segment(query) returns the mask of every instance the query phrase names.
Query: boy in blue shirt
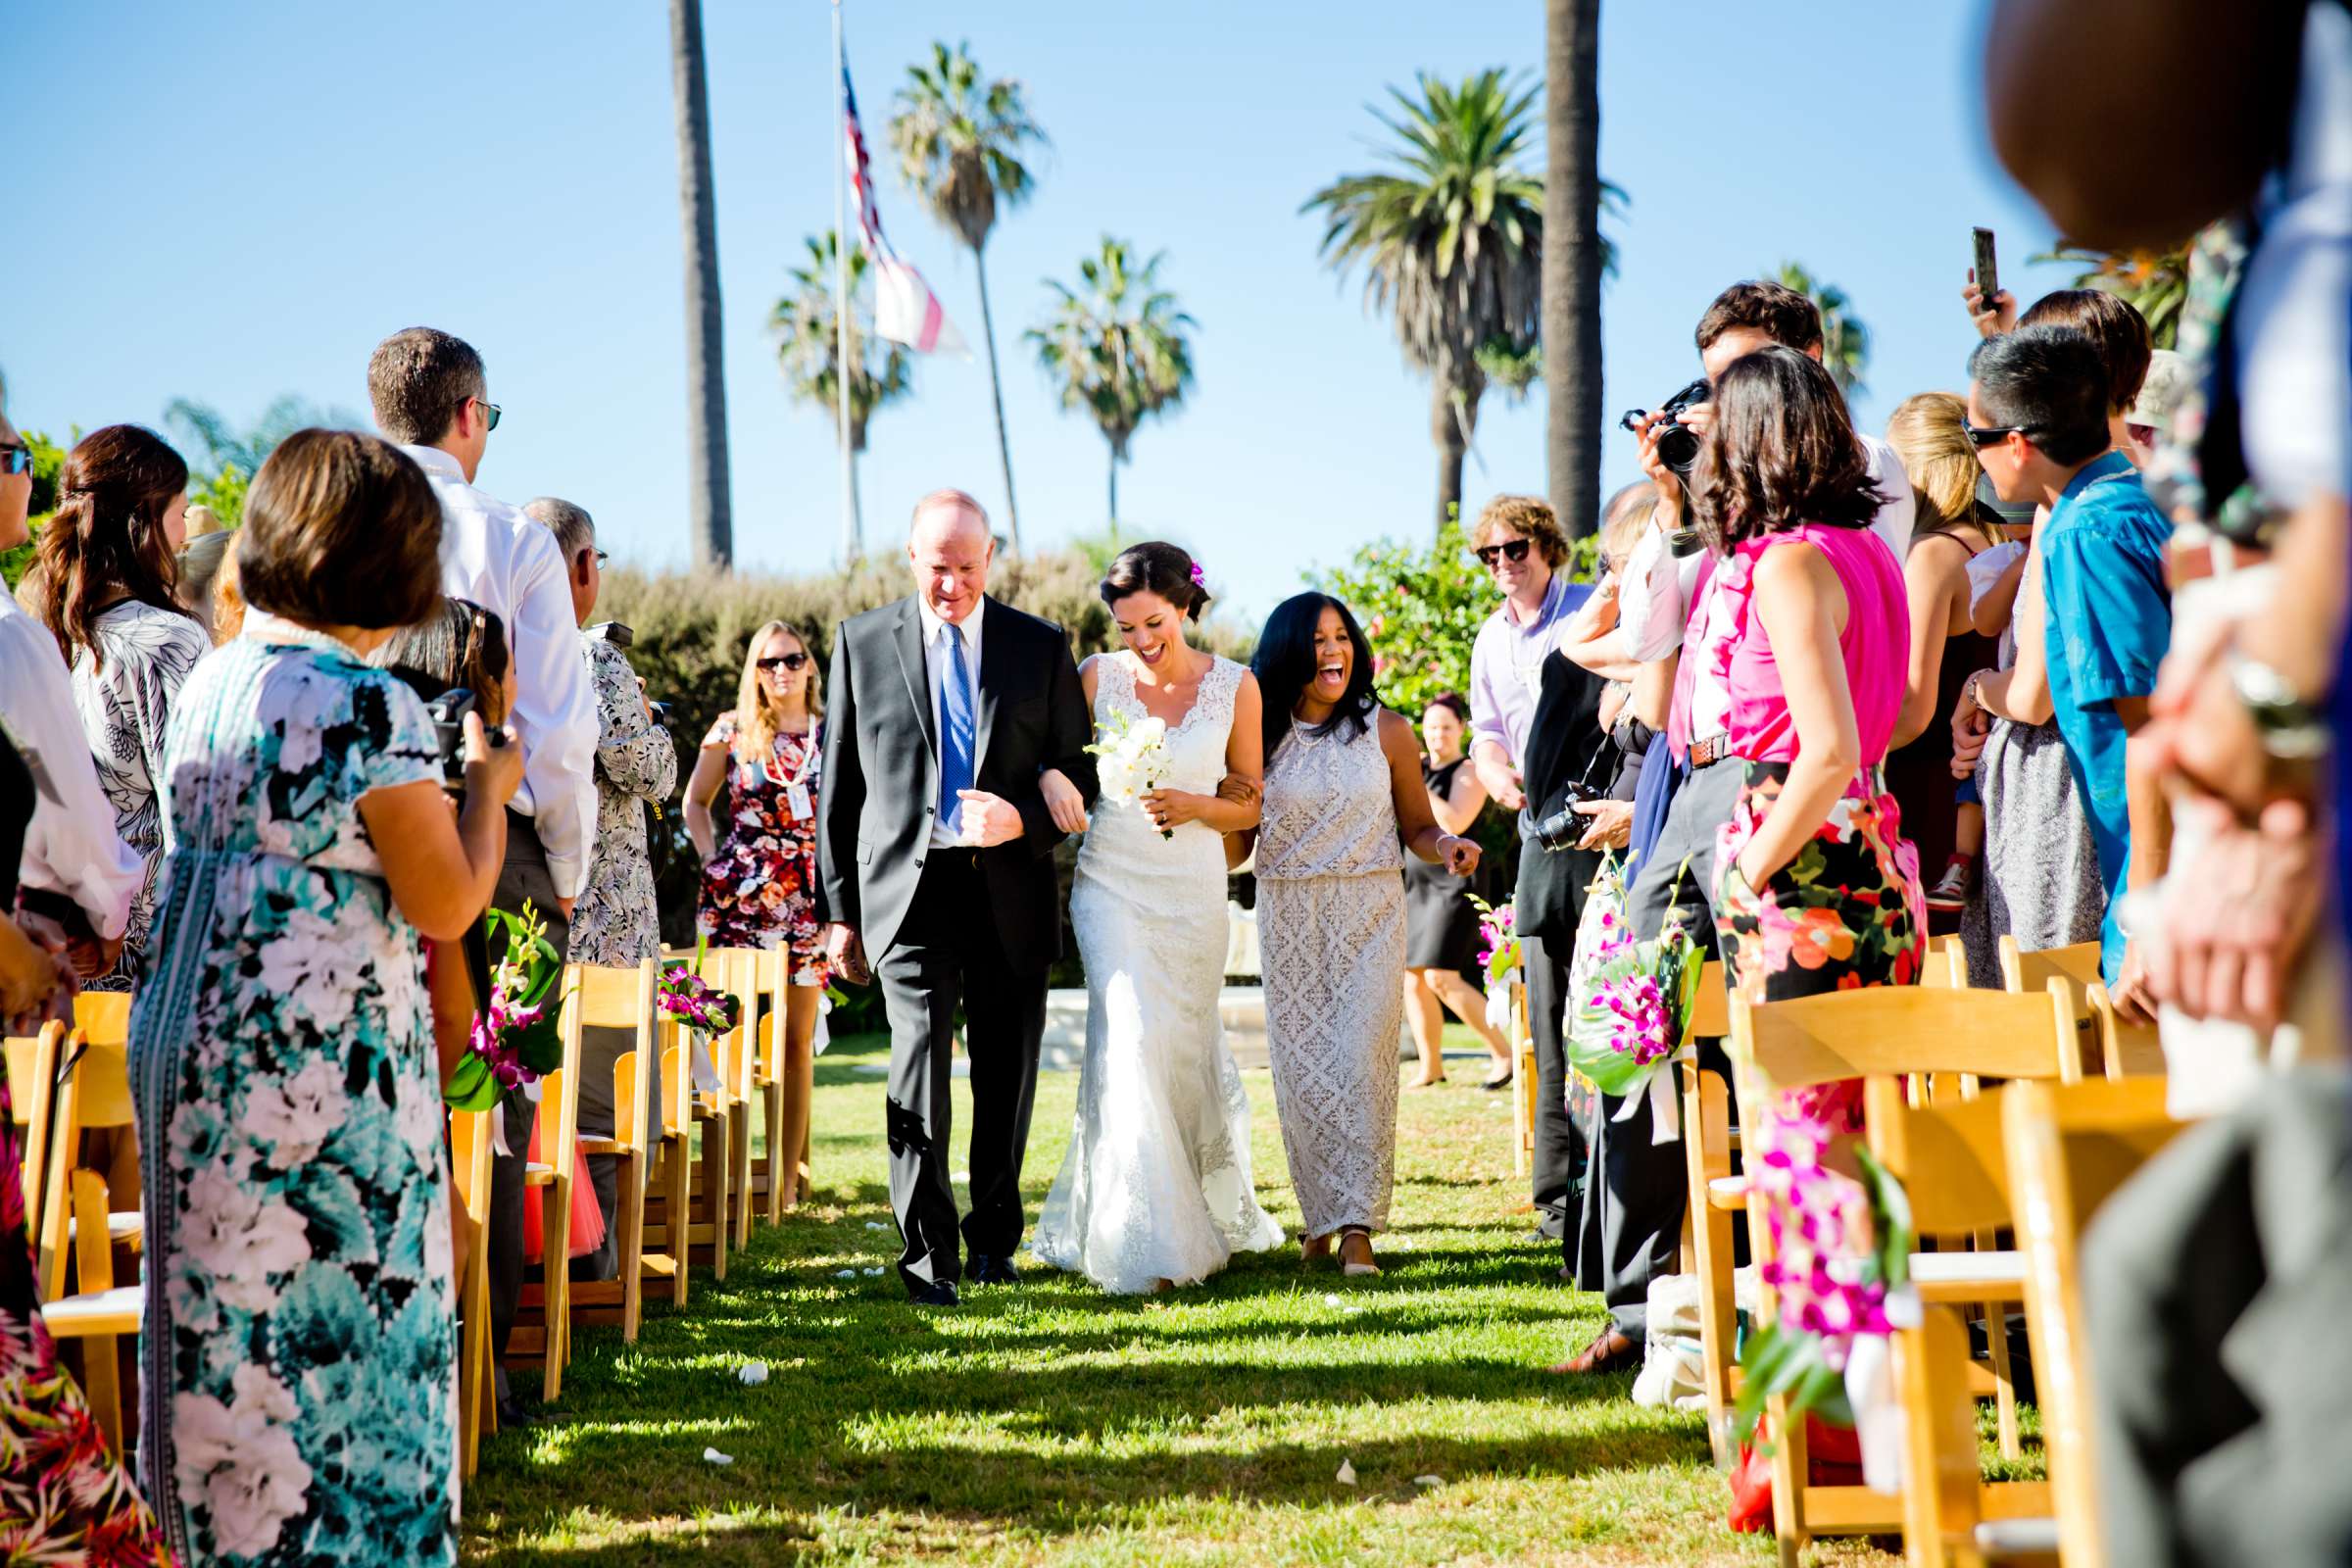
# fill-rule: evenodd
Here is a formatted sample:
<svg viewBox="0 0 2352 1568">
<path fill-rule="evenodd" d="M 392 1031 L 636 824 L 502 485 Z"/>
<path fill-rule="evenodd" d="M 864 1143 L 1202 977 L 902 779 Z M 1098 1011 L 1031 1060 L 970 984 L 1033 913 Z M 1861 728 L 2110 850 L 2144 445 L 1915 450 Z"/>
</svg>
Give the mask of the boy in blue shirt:
<svg viewBox="0 0 2352 1568">
<path fill-rule="evenodd" d="M 2086 808 L 2109 901 L 2102 928 L 2102 974 L 2123 1011 L 2151 1018 L 2137 959 L 2117 921 L 2118 902 L 2135 877 L 2144 885 L 2161 875 L 2166 828 L 2162 799 L 2152 782 L 2133 778 L 2126 766 L 2129 736 L 2143 724 L 2172 627 L 2164 559 L 2172 525 L 2146 495 L 2130 460 L 2111 446 L 2107 373 L 2090 340 L 2068 326 L 2028 326 L 1983 343 L 1972 357 L 1968 431 L 1984 470 L 2003 501 L 2042 503 L 2052 509 L 2034 548 L 2041 561 L 2050 703 Z M 2003 713 L 2008 675 L 1986 672 L 1973 678 L 1962 701 Z"/>
</svg>

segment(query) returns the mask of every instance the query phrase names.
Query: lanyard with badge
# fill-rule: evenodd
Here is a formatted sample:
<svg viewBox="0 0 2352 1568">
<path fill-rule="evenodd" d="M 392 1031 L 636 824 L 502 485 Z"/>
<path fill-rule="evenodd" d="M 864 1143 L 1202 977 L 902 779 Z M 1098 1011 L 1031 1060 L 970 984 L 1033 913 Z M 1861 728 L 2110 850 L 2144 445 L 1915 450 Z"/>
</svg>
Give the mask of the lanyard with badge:
<svg viewBox="0 0 2352 1568">
<path fill-rule="evenodd" d="M 762 764 L 762 770 L 769 781 L 784 788 L 789 817 L 795 821 L 811 819 L 814 815 L 810 778 L 817 766 L 820 754 L 818 740 L 820 728 L 813 723 L 802 738 L 802 751 L 798 766 L 789 773 L 780 768 L 773 750 Z M 779 732 L 779 743 L 786 738 L 785 732 Z"/>
</svg>

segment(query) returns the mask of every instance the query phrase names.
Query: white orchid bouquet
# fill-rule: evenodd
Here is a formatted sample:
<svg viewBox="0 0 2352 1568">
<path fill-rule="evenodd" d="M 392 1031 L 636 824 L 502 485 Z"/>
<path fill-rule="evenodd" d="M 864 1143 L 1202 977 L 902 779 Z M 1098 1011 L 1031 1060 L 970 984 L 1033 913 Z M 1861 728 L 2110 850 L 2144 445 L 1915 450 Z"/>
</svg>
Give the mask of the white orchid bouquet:
<svg viewBox="0 0 2352 1568">
<path fill-rule="evenodd" d="M 1166 745 L 1168 726 L 1164 720 L 1151 714 L 1136 720 L 1123 711 L 1113 711 L 1099 725 L 1097 742 L 1084 750 L 1099 759 L 1098 777 L 1102 796 L 1110 801 L 1133 802 L 1158 787 L 1170 764 Z M 1172 839 L 1173 828 L 1161 827 L 1162 839 Z"/>
</svg>

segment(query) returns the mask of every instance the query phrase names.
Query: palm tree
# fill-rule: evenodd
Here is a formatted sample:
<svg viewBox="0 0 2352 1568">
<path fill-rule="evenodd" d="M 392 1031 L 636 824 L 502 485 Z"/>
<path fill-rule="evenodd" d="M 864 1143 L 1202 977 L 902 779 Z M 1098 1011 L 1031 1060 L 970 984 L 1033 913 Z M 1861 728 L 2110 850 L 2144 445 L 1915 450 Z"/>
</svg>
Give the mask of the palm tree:
<svg viewBox="0 0 2352 1568">
<path fill-rule="evenodd" d="M 1774 275 L 1781 284 L 1811 299 L 1822 317 L 1824 336 L 1822 362 L 1841 391 L 1850 399 L 1864 391 L 1863 378 L 1869 359 L 1869 332 L 1838 286 L 1817 280 L 1798 263 L 1786 261 Z"/>
<path fill-rule="evenodd" d="M 834 421 L 839 440 L 840 339 L 836 325 L 835 270 L 838 242 L 835 230 L 806 238 L 807 260 L 789 270 L 796 289 L 776 303 L 768 322 L 777 335 L 779 360 L 792 396 L 822 408 Z M 849 359 L 852 368 L 849 390 L 849 448 L 854 457 L 865 451 L 867 423 L 874 413 L 910 391 L 910 361 L 904 348 L 873 336 L 858 303 L 871 265 L 861 246 L 849 259 Z M 850 469 L 852 519 L 858 518 L 859 500 L 854 460 Z"/>
<path fill-rule="evenodd" d="M 253 423 L 239 431 L 215 406 L 185 398 L 174 398 L 164 408 L 165 426 L 181 442 L 201 450 L 200 469 L 217 472 L 233 467 L 250 479 L 274 448 L 295 431 L 312 426 L 344 429 L 365 429 L 360 417 L 346 410 L 322 408 L 290 394 L 277 397 Z"/>
<path fill-rule="evenodd" d="M 689 496 L 693 558 L 697 564 L 726 568 L 731 563 L 731 502 L 722 353 L 723 337 L 701 0 L 670 0 L 671 67 L 678 152 L 687 325 L 686 356 L 688 390 Z"/>
<path fill-rule="evenodd" d="M 1489 70 L 1452 86 L 1422 74 L 1418 99 L 1391 87 L 1397 114 L 1372 113 L 1396 138 L 1390 149 L 1396 170 L 1344 176 L 1308 198 L 1300 211 L 1321 211 L 1327 224 L 1320 248 L 1325 262 L 1344 274 L 1360 260 L 1366 269 L 1366 307 L 1389 310 L 1407 363 L 1433 377 L 1432 434 L 1440 455 L 1437 519 L 1441 527 L 1459 507 L 1463 464 L 1488 377 L 1477 361 L 1481 349 L 1521 354 L 1540 340 L 1544 181 L 1521 165 L 1538 89 L 1507 80 L 1500 70 Z"/>
<path fill-rule="evenodd" d="M 1079 262 L 1082 291 L 1047 279 L 1058 300 L 1048 319 L 1024 335 L 1037 349 L 1041 365 L 1059 381 L 1062 407 L 1087 411 L 1102 430 L 1110 448 L 1108 514 L 1114 539 L 1117 527 L 1117 469 L 1127 458 L 1130 439 L 1144 420 L 1180 406 L 1194 375 L 1188 331 L 1196 322 L 1178 308 L 1173 294 L 1156 286 L 1163 252 L 1133 268 L 1126 243 L 1105 235 L 1099 254 Z"/>
<path fill-rule="evenodd" d="M 2077 288 L 2094 288 L 2113 293 L 2134 306 L 2147 321 L 2153 347 L 2170 349 L 2176 345 L 2180 313 L 2188 290 L 2188 264 L 2186 244 L 2168 252 L 2103 252 L 2066 242 L 2049 254 L 2033 258 L 2036 262 L 2072 262 L 2085 267 L 2074 281 Z"/>
<path fill-rule="evenodd" d="M 1573 538 L 1598 531 L 1603 426 L 1600 286 L 1610 264 L 1607 242 L 1600 237 L 1597 219 L 1609 189 L 1598 175 L 1597 50 L 1600 0 L 1546 0 L 1546 133 L 1545 209 L 1556 220 L 1541 261 L 1543 341 L 1551 351 L 1545 355 L 1547 492 L 1555 514 Z"/>
<path fill-rule="evenodd" d="M 953 50 L 935 41 L 930 63 L 911 66 L 887 131 L 905 181 L 926 199 L 938 219 L 956 231 L 974 254 L 1006 501 L 1006 528 L 1011 547 L 1017 552 L 1020 540 L 990 300 L 986 280 L 984 248 L 1000 211 L 1024 202 L 1034 189 L 1033 172 L 1021 158 L 1028 145 L 1045 146 L 1048 138 L 1027 114 L 1020 82 L 1004 77 L 984 82 L 965 42 Z"/>
</svg>

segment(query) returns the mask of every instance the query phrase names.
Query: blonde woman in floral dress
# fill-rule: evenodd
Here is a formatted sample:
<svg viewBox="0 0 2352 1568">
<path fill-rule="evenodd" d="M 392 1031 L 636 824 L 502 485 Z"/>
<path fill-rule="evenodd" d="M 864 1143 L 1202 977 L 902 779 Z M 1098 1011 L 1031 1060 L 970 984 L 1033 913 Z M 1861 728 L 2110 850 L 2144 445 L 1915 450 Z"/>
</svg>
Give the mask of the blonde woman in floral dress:
<svg viewBox="0 0 2352 1568">
<path fill-rule="evenodd" d="M 784 1148 L 801 1148 L 806 1138 L 813 1084 L 813 1034 L 828 973 L 815 905 L 816 816 L 823 736 L 817 661 L 807 638 L 781 621 L 769 621 L 749 639 L 736 709 L 720 716 L 706 737 L 686 788 L 684 811 L 689 837 L 705 860 L 697 928 L 713 948 L 790 949 L 791 980 L 786 1005 Z M 798 1160 L 778 1160 L 787 1207 L 798 1201 Z M 723 791 L 728 818 L 721 836 L 710 809 Z"/>
</svg>

